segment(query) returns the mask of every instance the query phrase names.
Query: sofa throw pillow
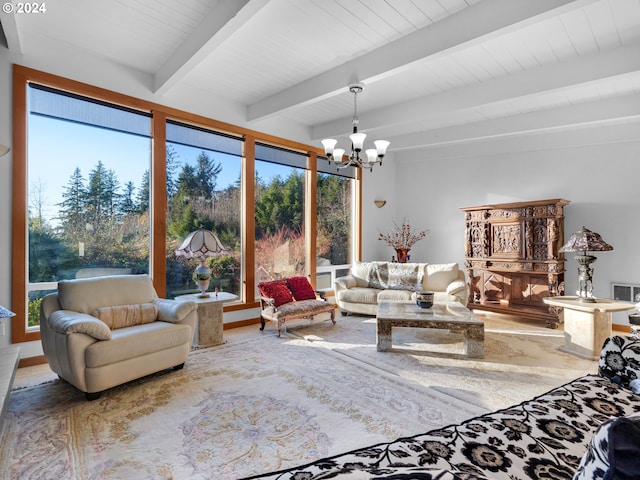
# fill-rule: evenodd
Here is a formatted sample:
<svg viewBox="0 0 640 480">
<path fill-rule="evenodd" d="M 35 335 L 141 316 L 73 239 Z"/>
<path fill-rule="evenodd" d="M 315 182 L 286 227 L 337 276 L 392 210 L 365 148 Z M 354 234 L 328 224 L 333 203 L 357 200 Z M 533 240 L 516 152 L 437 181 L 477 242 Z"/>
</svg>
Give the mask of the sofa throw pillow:
<svg viewBox="0 0 640 480">
<path fill-rule="evenodd" d="M 607 338 L 604 343 L 601 352 L 599 362 L 599 374 L 626 388 L 630 388 L 630 381 L 640 378 L 640 342 L 627 337 L 618 335 L 614 335 Z"/>
<path fill-rule="evenodd" d="M 640 470 L 640 413 L 627 417 L 613 418 L 600 425 L 594 434 L 587 450 L 572 480 L 597 480 L 632 479 Z"/>
<path fill-rule="evenodd" d="M 158 314 L 158 308 L 152 303 L 143 303 L 145 304 L 124 305 L 97 308 L 93 313 L 94 316 L 104 322 L 111 330 L 149 323 L 156 321 Z"/>
<path fill-rule="evenodd" d="M 296 276 L 285 279 L 287 286 L 292 293 L 296 301 L 303 300 L 316 299 L 316 295 L 314 290 L 309 281 L 306 277 L 302 276 Z"/>
<path fill-rule="evenodd" d="M 277 307 L 286 303 L 293 302 L 294 300 L 292 295 L 284 280 L 273 280 L 275 281 L 263 282 L 259 282 L 258 287 L 260 292 L 263 297 L 274 299 L 274 306 Z"/>
<path fill-rule="evenodd" d="M 444 292 L 449 284 L 457 279 L 459 274 L 459 268 L 457 263 L 450 263 L 448 264 L 428 264 L 426 267 L 426 275 L 424 281 L 424 286 L 426 290 L 431 290 L 439 292 Z"/>
</svg>

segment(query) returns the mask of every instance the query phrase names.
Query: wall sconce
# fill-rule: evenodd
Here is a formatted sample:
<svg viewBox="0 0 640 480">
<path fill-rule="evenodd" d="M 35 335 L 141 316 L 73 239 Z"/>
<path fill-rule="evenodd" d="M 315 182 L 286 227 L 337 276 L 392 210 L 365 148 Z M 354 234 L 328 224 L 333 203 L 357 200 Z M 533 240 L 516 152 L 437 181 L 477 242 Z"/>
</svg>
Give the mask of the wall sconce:
<svg viewBox="0 0 640 480">
<path fill-rule="evenodd" d="M 387 204 L 386 200 L 374 200 L 374 204 L 375 204 L 377 208 L 381 208 Z"/>
<path fill-rule="evenodd" d="M 9 147 L 2 144 L 0 144 L 0 157 L 1 157 L 8 153 L 10 149 Z"/>
</svg>

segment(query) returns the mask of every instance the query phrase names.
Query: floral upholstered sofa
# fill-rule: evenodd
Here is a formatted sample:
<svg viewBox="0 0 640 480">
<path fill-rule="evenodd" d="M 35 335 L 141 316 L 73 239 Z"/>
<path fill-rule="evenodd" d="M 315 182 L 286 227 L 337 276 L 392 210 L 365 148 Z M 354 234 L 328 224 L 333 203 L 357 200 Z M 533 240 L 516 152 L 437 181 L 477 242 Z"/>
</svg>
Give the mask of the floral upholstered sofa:
<svg viewBox="0 0 640 480">
<path fill-rule="evenodd" d="M 640 398 L 633 381 L 640 376 L 640 342 L 621 336 L 612 336 L 605 341 L 599 361 L 599 374 L 584 376 L 535 398 L 512 407 L 470 419 L 462 423 L 388 443 L 369 446 L 344 454 L 320 460 L 305 466 L 251 478 L 287 480 L 337 479 L 416 479 L 463 480 L 490 479 L 513 480 L 579 480 L 612 479 L 627 480 L 640 478 Z"/>
<path fill-rule="evenodd" d="M 369 315 L 376 315 L 378 301 L 415 302 L 417 291 L 435 291 L 435 302 L 456 301 L 466 305 L 468 298 L 468 288 L 463 270 L 460 270 L 457 263 L 438 264 L 416 263 L 403 263 L 374 261 L 372 262 L 355 262 L 352 266 L 350 274 L 346 276 L 337 278 L 334 283 L 336 302 L 343 314 L 351 313 Z"/>
</svg>

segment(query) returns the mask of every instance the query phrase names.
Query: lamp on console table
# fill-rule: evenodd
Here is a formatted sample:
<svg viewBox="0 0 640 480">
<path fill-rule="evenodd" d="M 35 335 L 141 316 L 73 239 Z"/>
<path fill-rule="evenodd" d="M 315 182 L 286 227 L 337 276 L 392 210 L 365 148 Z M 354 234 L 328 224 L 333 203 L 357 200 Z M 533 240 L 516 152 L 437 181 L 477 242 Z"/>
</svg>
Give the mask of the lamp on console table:
<svg viewBox="0 0 640 480">
<path fill-rule="evenodd" d="M 596 261 L 597 257 L 588 254 L 588 252 L 603 251 L 612 251 L 613 247 L 604 241 L 599 234 L 591 231 L 583 226 L 581 230 L 571 235 L 567 243 L 558 250 L 561 252 L 581 252 L 581 254 L 574 256 L 579 265 L 578 269 L 579 275 L 579 288 L 577 293 L 580 301 L 590 303 L 597 302 L 593 296 L 593 269 L 591 264 Z"/>
<path fill-rule="evenodd" d="M 188 258 L 196 258 L 200 261 L 200 265 L 196 269 L 194 275 L 194 279 L 201 293 L 198 298 L 205 298 L 209 297 L 207 290 L 209 286 L 211 275 L 211 271 L 206 264 L 206 258 L 211 257 L 224 255 L 229 252 L 222 244 L 218 237 L 212 232 L 201 227 L 200 229 L 190 233 L 176 252 L 176 256 L 184 256 Z"/>
</svg>

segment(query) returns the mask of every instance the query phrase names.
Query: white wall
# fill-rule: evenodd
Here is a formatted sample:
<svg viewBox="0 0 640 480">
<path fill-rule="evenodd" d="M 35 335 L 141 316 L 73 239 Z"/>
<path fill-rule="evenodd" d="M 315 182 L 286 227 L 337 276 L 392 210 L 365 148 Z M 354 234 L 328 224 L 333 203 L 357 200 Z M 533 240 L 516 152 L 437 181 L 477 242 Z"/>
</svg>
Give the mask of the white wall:
<svg viewBox="0 0 640 480">
<path fill-rule="evenodd" d="M 397 220 L 396 211 L 402 211 L 398 204 L 399 202 L 396 196 L 396 161 L 394 155 L 391 153 L 386 155 L 381 166 L 374 167 L 372 172 L 362 171 L 363 181 L 363 189 L 362 200 L 363 204 L 362 229 L 363 261 L 368 261 L 385 259 L 390 260 L 395 251 L 377 238 L 380 232 L 385 232 L 392 226 L 392 221 Z M 386 204 L 378 209 L 374 204 L 374 200 L 386 200 Z"/>
<path fill-rule="evenodd" d="M 417 224 L 425 224 L 431 233 L 411 250 L 412 260 L 433 263 L 456 261 L 462 265 L 464 260 L 464 216 L 459 207 L 507 202 L 562 198 L 572 201 L 565 209 L 565 238 L 583 226 L 599 233 L 616 250 L 597 254 L 598 259 L 594 266 L 594 295 L 611 298 L 611 282 L 640 284 L 640 184 L 640 126 L 636 123 L 561 133 L 550 133 L 523 139 L 511 139 L 415 152 L 396 153 L 396 219 L 405 215 Z M 565 281 L 567 294 L 573 294 L 577 288 L 577 265 L 572 254 L 567 254 Z M 613 323 L 628 324 L 626 313 L 615 313 Z M 365 257 L 375 257 L 379 250 L 367 250 Z"/>
<path fill-rule="evenodd" d="M 12 202 L 11 198 L 12 166 L 12 151 L 0 158 L 0 305 L 11 309 L 11 208 Z M 11 71 L 7 49 L 0 48 L 0 144 L 11 146 Z M 0 336 L 0 345 L 6 345 L 10 343 L 11 319 L 1 319 L 0 333 L 4 332 L 5 336 Z"/>
</svg>

